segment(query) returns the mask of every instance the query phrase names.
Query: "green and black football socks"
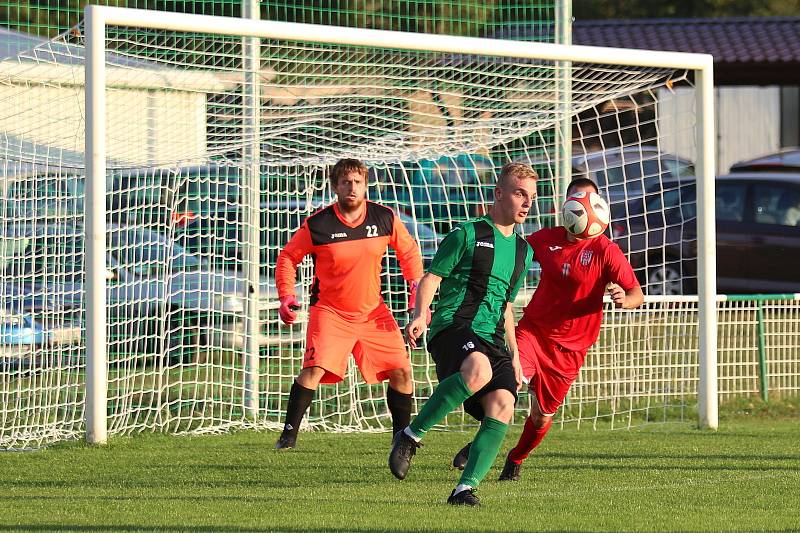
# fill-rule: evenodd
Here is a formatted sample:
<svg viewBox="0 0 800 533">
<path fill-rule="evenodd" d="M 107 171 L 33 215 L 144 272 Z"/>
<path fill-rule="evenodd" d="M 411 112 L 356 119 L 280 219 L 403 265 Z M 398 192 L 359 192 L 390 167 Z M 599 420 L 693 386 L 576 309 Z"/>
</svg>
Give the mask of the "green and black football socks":
<svg viewBox="0 0 800 533">
<path fill-rule="evenodd" d="M 469 453 L 469 457 L 459 482 L 459 484 L 475 488 L 486 475 L 490 469 L 496 458 L 508 429 L 509 425 L 493 418 L 485 417 L 472 443 Z"/>
<path fill-rule="evenodd" d="M 417 416 L 409 426 L 410 431 L 420 440 L 429 430 L 460 405 L 474 393 L 466 385 L 459 371 L 440 382 L 431 396 L 425 403 Z"/>
</svg>

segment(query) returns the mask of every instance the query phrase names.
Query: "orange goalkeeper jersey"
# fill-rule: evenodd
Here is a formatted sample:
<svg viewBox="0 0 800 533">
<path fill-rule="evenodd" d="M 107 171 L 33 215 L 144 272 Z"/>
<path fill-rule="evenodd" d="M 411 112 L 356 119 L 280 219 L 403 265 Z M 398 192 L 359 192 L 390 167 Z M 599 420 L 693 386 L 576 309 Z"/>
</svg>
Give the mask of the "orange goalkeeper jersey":
<svg viewBox="0 0 800 533">
<path fill-rule="evenodd" d="M 380 273 L 387 246 L 394 248 L 405 279 L 410 282 L 423 276 L 423 267 L 419 248 L 397 215 L 391 209 L 367 200 L 363 216 L 353 224 L 344 221 L 336 202 L 308 217 L 279 254 L 276 266 L 276 283 L 280 297 L 295 294 L 296 267 L 306 255 L 312 254 L 314 261 L 314 276 L 309 305 L 326 308 L 349 320 L 362 320 L 382 302 L 380 290 Z"/>
</svg>

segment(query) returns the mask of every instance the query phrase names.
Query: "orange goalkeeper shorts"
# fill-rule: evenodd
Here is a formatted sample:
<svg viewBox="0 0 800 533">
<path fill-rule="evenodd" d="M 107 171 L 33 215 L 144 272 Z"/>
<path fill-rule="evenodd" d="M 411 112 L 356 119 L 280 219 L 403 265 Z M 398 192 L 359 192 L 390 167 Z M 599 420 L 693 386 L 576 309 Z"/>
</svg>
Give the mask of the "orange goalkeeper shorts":
<svg viewBox="0 0 800 533">
<path fill-rule="evenodd" d="M 389 371 L 404 368 L 410 369 L 410 359 L 400 330 L 390 311 L 385 303 L 381 303 L 364 321 L 351 321 L 344 319 L 331 310 L 310 306 L 303 368 L 320 367 L 326 371 L 320 383 L 336 383 L 344 379 L 347 368 L 348 356 L 352 354 L 365 382 L 371 384 L 387 380 Z"/>
<path fill-rule="evenodd" d="M 570 351 L 541 335 L 532 328 L 526 327 L 522 320 L 515 329 L 515 336 L 518 347 L 523 375 L 529 384 L 529 391 L 535 395 L 541 413 L 545 415 L 554 415 L 565 399 L 571 386 L 576 379 L 583 364 L 587 350 Z"/>
</svg>

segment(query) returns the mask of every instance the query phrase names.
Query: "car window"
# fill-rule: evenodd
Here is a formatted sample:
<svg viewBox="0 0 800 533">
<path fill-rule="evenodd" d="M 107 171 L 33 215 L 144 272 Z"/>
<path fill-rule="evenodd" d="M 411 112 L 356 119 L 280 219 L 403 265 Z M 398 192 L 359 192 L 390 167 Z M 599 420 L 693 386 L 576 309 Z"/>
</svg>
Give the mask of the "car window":
<svg viewBox="0 0 800 533">
<path fill-rule="evenodd" d="M 717 220 L 740 222 L 744 220 L 744 203 L 746 188 L 745 184 L 732 184 L 718 183 L 716 189 L 716 196 L 715 207 Z"/>
<path fill-rule="evenodd" d="M 690 185 L 684 186 L 679 189 L 680 201 L 680 209 L 684 220 L 688 220 L 697 217 L 696 188 L 694 184 Z"/>
<path fill-rule="evenodd" d="M 661 175 L 669 175 L 668 170 L 660 165 L 658 160 L 645 160 L 625 164 L 623 167 L 616 166 L 610 168 L 605 171 L 606 180 L 604 181 L 609 185 L 620 184 L 626 181 L 637 180 L 644 177 L 645 178 L 657 177 Z"/>
<path fill-rule="evenodd" d="M 670 190 L 664 190 L 663 192 L 650 195 L 646 204 L 648 212 L 657 212 L 667 208 L 672 208 L 678 206 L 680 202 L 680 193 L 678 189 L 672 189 Z"/>
<path fill-rule="evenodd" d="M 112 211 L 117 211 L 124 216 L 123 220 L 129 223 L 137 224 L 153 223 L 159 221 L 149 212 L 160 208 L 165 209 L 173 202 L 167 176 L 165 170 L 165 175 L 150 172 L 134 173 L 126 175 L 115 177 L 110 195 L 110 207 Z"/>
<path fill-rule="evenodd" d="M 661 192 L 649 194 L 646 205 L 646 209 L 647 213 L 662 213 L 667 222 L 685 221 L 696 217 L 696 189 L 694 184 L 685 184 L 679 187 L 672 186 L 664 188 Z"/>
<path fill-rule="evenodd" d="M 0 315 L 0 321 L 4 328 L 22 328 L 26 326 L 25 320 L 23 316 L 2 312 Z"/>
<path fill-rule="evenodd" d="M 228 210 L 234 210 L 243 204 L 244 189 L 240 186 L 243 175 L 240 168 L 233 166 L 179 168 L 177 173 L 171 169 L 157 169 L 135 170 L 114 177 L 112 189 L 109 195 L 109 203 L 113 220 L 127 224 L 148 225 L 169 224 L 169 218 L 188 213 L 205 216 L 210 214 Z"/>
<path fill-rule="evenodd" d="M 0 269 L 2 269 L 3 275 L 10 278 L 16 274 L 15 262 L 23 255 L 23 252 L 30 246 L 31 238 L 23 236 L 7 236 L 5 237 L 0 237 Z"/>
<path fill-rule="evenodd" d="M 244 200 L 244 190 L 241 186 L 242 174 L 235 167 L 231 168 L 210 169 L 207 173 L 190 173 L 176 178 L 179 182 L 178 195 L 178 211 L 189 211 L 203 214 L 224 209 L 228 206 L 237 206 L 242 204 Z"/>
<path fill-rule="evenodd" d="M 426 224 L 414 220 L 411 216 L 401 212 L 398 216 L 414 239 L 418 242 L 422 256 L 424 260 L 430 260 L 435 254 L 440 238 L 432 227 Z"/>
<path fill-rule="evenodd" d="M 662 166 L 657 158 L 647 160 L 628 163 L 623 166 L 616 166 L 604 170 L 600 170 L 595 173 L 595 180 L 604 196 L 611 201 L 616 201 L 641 196 L 644 190 L 648 189 L 659 183 L 664 179 L 668 179 L 673 176 L 666 167 Z"/>
<path fill-rule="evenodd" d="M 324 180 L 325 171 L 321 168 L 294 167 L 279 167 L 267 166 L 267 174 L 262 174 L 260 178 L 261 184 L 261 201 L 269 201 L 273 193 L 303 193 L 316 185 L 321 184 Z M 278 174 L 274 173 L 278 167 L 282 171 Z"/>
<path fill-rule="evenodd" d="M 77 216 L 83 214 L 83 180 L 78 176 L 68 174 L 58 175 L 51 175 L 43 174 L 26 177 L 17 177 L 7 180 L 5 185 L 2 189 L 2 199 L 6 216 L 14 218 L 27 217 L 40 217 Z"/>
<path fill-rule="evenodd" d="M 598 171 L 596 174 L 596 180 L 603 196 L 611 201 L 616 201 L 624 199 L 628 196 L 626 193 L 626 186 L 625 181 L 627 178 L 622 167 L 611 168 L 606 171 Z"/>
<path fill-rule="evenodd" d="M 796 226 L 800 223 L 800 190 L 782 185 L 754 185 L 753 189 L 754 197 L 754 219 L 756 223 Z"/>
<path fill-rule="evenodd" d="M 491 203 L 495 177 L 491 160 L 476 154 L 454 157 L 444 157 L 434 160 L 424 160 L 402 163 L 372 170 L 370 180 L 377 182 L 373 194 L 375 199 L 394 209 L 413 213 L 416 219 L 433 226 L 438 233 L 447 233 L 451 228 L 451 223 L 459 222 L 484 213 L 486 204 Z"/>
<path fill-rule="evenodd" d="M 685 161 L 670 159 L 662 159 L 662 164 L 667 171 L 675 178 L 680 178 L 695 177 L 695 169 L 693 165 Z"/>
<path fill-rule="evenodd" d="M 69 281 L 76 277 L 82 276 L 84 266 L 83 262 L 84 252 L 82 237 L 55 232 L 51 234 L 43 233 L 28 237 L 14 245 L 13 257 L 9 258 L 4 266 L 4 275 L 30 279 L 33 276 L 45 275 L 62 281 Z"/>
</svg>

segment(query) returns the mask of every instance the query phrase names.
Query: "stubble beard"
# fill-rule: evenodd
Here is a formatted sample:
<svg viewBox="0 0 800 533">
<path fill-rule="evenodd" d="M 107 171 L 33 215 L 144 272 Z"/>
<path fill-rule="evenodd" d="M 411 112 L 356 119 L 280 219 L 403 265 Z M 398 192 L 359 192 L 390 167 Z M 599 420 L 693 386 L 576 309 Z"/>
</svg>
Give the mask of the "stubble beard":
<svg viewBox="0 0 800 533">
<path fill-rule="evenodd" d="M 363 207 L 366 201 L 365 197 L 361 197 L 354 199 L 346 198 L 338 198 L 338 204 L 341 211 L 350 213 L 358 211 Z"/>
</svg>

